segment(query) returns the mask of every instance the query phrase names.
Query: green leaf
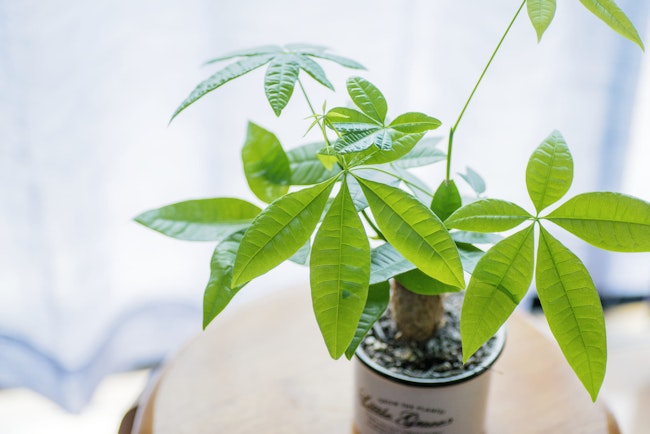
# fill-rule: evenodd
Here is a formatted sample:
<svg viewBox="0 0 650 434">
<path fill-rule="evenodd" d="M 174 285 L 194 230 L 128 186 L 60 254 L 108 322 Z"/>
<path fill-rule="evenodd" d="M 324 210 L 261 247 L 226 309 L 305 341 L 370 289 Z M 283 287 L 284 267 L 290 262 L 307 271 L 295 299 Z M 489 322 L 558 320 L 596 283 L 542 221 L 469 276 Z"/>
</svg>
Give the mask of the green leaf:
<svg viewBox="0 0 650 434">
<path fill-rule="evenodd" d="M 409 171 L 400 167 L 391 164 L 394 173 L 400 177 L 406 186 L 419 201 L 427 206 L 431 204 L 433 193 L 427 185 L 417 177 L 409 172 Z"/>
<path fill-rule="evenodd" d="M 344 181 L 332 205 L 326 215 L 315 237 L 310 263 L 310 281 L 313 306 L 317 321 L 331 357 L 337 359 L 345 352 L 354 336 L 367 299 L 370 273 L 370 248 L 364 227 L 358 216 L 348 190 L 347 183 Z"/>
<path fill-rule="evenodd" d="M 267 55 L 273 55 L 284 52 L 283 51 L 282 47 L 275 45 L 266 45 L 268 46 L 263 46 L 240 50 L 234 51 L 222 56 L 217 57 L 210 60 L 205 63 L 207 65 L 215 63 L 225 60 L 232 59 L 238 57 L 249 57 Z"/>
<path fill-rule="evenodd" d="M 308 240 L 294 255 L 289 258 L 289 261 L 293 262 L 299 265 L 307 265 L 310 257 L 311 247 L 310 241 Z"/>
<path fill-rule="evenodd" d="M 423 295 L 438 295 L 451 292 L 457 292 L 461 290 L 461 288 L 445 284 L 425 274 L 417 268 L 396 276 L 395 279 L 407 289 L 412 292 Z"/>
<path fill-rule="evenodd" d="M 447 181 L 443 180 L 434 194 L 430 207 L 435 214 L 443 221 L 447 219 L 451 214 L 462 206 L 462 200 L 454 181 L 452 180 Z"/>
<path fill-rule="evenodd" d="M 319 58 L 335 62 L 342 66 L 352 69 L 356 69 L 361 70 L 366 69 L 363 65 L 351 59 L 342 56 L 336 55 L 330 53 L 318 51 L 312 51 L 303 53 L 309 56 Z"/>
<path fill-rule="evenodd" d="M 456 243 L 479 244 L 494 244 L 498 242 L 504 238 L 497 234 L 489 233 L 485 233 L 465 231 L 451 231 L 450 234 Z"/>
<path fill-rule="evenodd" d="M 356 329 L 354 337 L 346 350 L 345 354 L 348 359 L 352 358 L 357 348 L 370 329 L 383 314 L 388 306 L 390 294 L 390 286 L 388 282 L 382 282 L 375 285 L 371 285 L 369 289 L 366 304 Z"/>
<path fill-rule="evenodd" d="M 399 186 L 399 180 L 389 174 L 369 168 L 361 167 L 354 170 L 357 175 L 367 179 L 385 184 L 395 186 Z M 360 212 L 368 207 L 367 201 L 360 186 L 354 177 L 347 180 L 351 195 L 355 204 L 356 209 Z"/>
<path fill-rule="evenodd" d="M 415 266 L 407 260 L 392 246 L 388 243 L 385 243 L 371 250 L 370 284 L 377 284 L 382 282 L 386 282 L 392 277 L 406 272 L 415 269 Z"/>
<path fill-rule="evenodd" d="M 529 194 L 538 212 L 562 198 L 570 188 L 573 177 L 573 161 L 569 150 L 561 134 L 557 131 L 553 131 L 538 147 L 530 157 L 526 171 L 526 182 Z"/>
<path fill-rule="evenodd" d="M 279 116 L 291 97 L 300 71 L 299 65 L 296 63 L 295 56 L 291 54 L 277 55 L 269 65 L 266 72 L 264 86 L 267 98 L 276 116 Z"/>
<path fill-rule="evenodd" d="M 458 287 L 464 287 L 464 276 L 458 252 L 454 243 L 442 222 L 437 218 L 433 212 L 411 195 L 397 188 L 357 177 L 378 225 L 386 239 L 407 259 L 426 274 L 439 280 L 444 283 Z"/>
<path fill-rule="evenodd" d="M 294 56 L 294 60 L 300 67 L 304 71 L 313 78 L 321 84 L 331 90 L 334 90 L 334 87 L 331 83 L 327 78 L 325 73 L 321 66 L 306 55 L 298 54 Z"/>
<path fill-rule="evenodd" d="M 355 205 L 355 208 L 359 213 L 369 207 L 366 199 L 360 186 L 355 178 L 349 178 L 348 183 L 349 187 L 351 196 Z"/>
<path fill-rule="evenodd" d="M 349 77 L 346 83 L 348 92 L 355 105 L 360 108 L 362 112 L 383 125 L 384 123 L 387 111 L 387 103 L 382 93 L 373 84 L 361 77 Z"/>
<path fill-rule="evenodd" d="M 546 218 L 589 243 L 603 249 L 621 252 L 650 252 L 650 204 L 640 199 L 616 193 L 595 192 L 582 194 L 572 198 L 552 212 Z"/>
<path fill-rule="evenodd" d="M 233 287 L 231 285 L 232 271 L 233 264 L 244 232 L 243 230 L 231 234 L 216 247 L 212 256 L 211 263 L 211 274 L 206 288 L 204 293 L 203 310 L 203 328 L 205 329 L 208 325 L 229 303 L 237 293 L 244 285 Z"/>
<path fill-rule="evenodd" d="M 328 124 L 337 131 L 341 133 L 360 132 L 369 132 L 376 131 L 382 128 L 382 125 L 367 115 L 357 110 L 344 107 L 335 107 L 326 113 L 326 119 Z"/>
<path fill-rule="evenodd" d="M 453 213 L 445 222 L 447 227 L 468 231 L 479 232 L 499 232 L 508 230 L 514 228 L 525 221 L 532 218 L 530 214 L 522 208 L 513 203 L 501 200 L 493 199 L 482 199 L 464 206 Z"/>
<path fill-rule="evenodd" d="M 291 185 L 311 185 L 326 181 L 337 174 L 341 171 L 340 167 L 333 165 L 331 170 L 327 170 L 317 154 L 325 147 L 324 143 L 311 143 L 291 149 L 286 153 L 290 164 L 291 174 Z"/>
<path fill-rule="evenodd" d="M 234 265 L 232 285 L 237 286 L 243 284 L 272 269 L 297 252 L 309 239 L 320 219 L 336 179 L 334 178 L 323 183 L 288 194 L 276 200 L 260 213 L 245 233 Z"/>
<path fill-rule="evenodd" d="M 170 122 L 181 112 L 206 94 L 218 88 L 224 84 L 232 80 L 256 69 L 268 63 L 273 57 L 273 55 L 259 55 L 255 56 L 246 57 L 234 63 L 229 65 L 217 72 L 207 79 L 200 83 L 178 107 L 171 117 Z"/>
<path fill-rule="evenodd" d="M 287 193 L 292 177 L 289 159 L 276 136 L 272 133 L 249 121 L 246 141 L 242 149 L 242 157 L 246 178 L 251 191 L 261 200 L 268 203 Z"/>
<path fill-rule="evenodd" d="M 506 238 L 493 246 L 478 262 L 472 274 L 466 293 L 461 314 L 461 333 L 464 363 L 487 341 L 492 337 L 505 322 L 525 295 L 532 280 L 534 265 L 534 237 L 533 224 L 528 227 Z"/>
<path fill-rule="evenodd" d="M 376 147 L 369 148 L 356 158 L 353 163 L 355 165 L 359 164 L 372 165 L 401 161 L 404 156 L 409 153 L 423 136 L 423 134 L 405 134 L 394 131 L 390 132 L 392 144 L 390 149 L 383 150 Z"/>
<path fill-rule="evenodd" d="M 376 137 L 374 141 L 374 145 L 382 151 L 388 151 L 392 149 L 392 142 L 391 133 L 388 129 L 383 129 L 377 132 Z"/>
<path fill-rule="evenodd" d="M 536 275 L 536 281 L 539 298 L 550 328 L 567 360 L 595 402 L 605 374 L 607 353 L 605 323 L 598 293 L 588 272 L 580 260 L 573 253 L 554 238 L 543 228 L 541 228 Z"/>
<path fill-rule="evenodd" d="M 635 43 L 644 51 L 644 45 L 636 29 L 633 24 L 626 15 L 613 0 L 579 0 L 583 5 L 612 29 L 624 37 Z"/>
<path fill-rule="evenodd" d="M 208 199 L 190 200 L 169 205 L 142 213 L 135 218 L 137 222 L 156 231 L 173 238 L 190 241 L 220 241 L 232 233 L 248 227 L 261 210 L 256 206 L 243 200 L 232 198 L 214 198 Z"/>
<path fill-rule="evenodd" d="M 473 245 L 468 243 L 456 242 L 457 247 L 463 267 L 464 271 L 468 273 L 473 273 L 479 260 L 484 256 L 485 252 L 477 247 Z"/>
<path fill-rule="evenodd" d="M 424 133 L 437 128 L 442 124 L 439 120 L 422 113 L 416 112 L 410 112 L 397 116 L 388 126 L 402 133 L 407 133 L 411 134 L 418 133 Z"/>
<path fill-rule="evenodd" d="M 486 189 L 485 181 L 483 179 L 478 173 L 467 166 L 465 174 L 459 173 L 458 174 L 461 178 L 465 180 L 467 183 L 478 196 L 484 193 Z"/>
<path fill-rule="evenodd" d="M 325 52 L 326 48 L 302 44 L 290 44 L 284 48 L 274 45 L 259 47 L 237 51 L 209 60 L 208 64 L 230 59 L 241 57 L 241 59 L 219 71 L 198 85 L 176 110 L 172 116 L 170 122 L 183 110 L 206 94 L 233 79 L 243 75 L 265 64 L 272 62 L 266 73 L 266 94 L 277 116 L 286 105 L 293 91 L 294 86 L 300 69 L 302 69 L 320 83 L 329 88 L 333 88 L 322 69 L 312 58 L 318 58 L 333 61 L 343 66 L 355 69 L 364 69 L 362 65 L 352 60 Z"/>
<path fill-rule="evenodd" d="M 344 135 L 335 142 L 334 147 L 335 151 L 339 154 L 343 154 L 356 153 L 370 148 L 375 142 L 379 132 L 383 131 L 379 127 L 374 129 L 348 133 Z"/>
<path fill-rule="evenodd" d="M 411 150 L 402 157 L 392 163 L 394 166 L 407 169 L 410 168 L 426 166 L 446 159 L 446 155 L 444 152 L 437 148 L 437 146 L 441 139 L 439 136 L 434 138 L 427 138 L 422 140 L 418 140 Z M 397 145 L 393 144 L 393 149 L 395 149 Z M 423 136 L 417 135 L 414 137 L 421 137 Z M 410 138 L 410 135 L 405 136 Z"/>
<path fill-rule="evenodd" d="M 556 9 L 556 0 L 527 0 L 527 11 L 532 24 L 537 34 L 538 42 L 540 41 L 544 33 L 552 21 L 554 17 Z"/>
</svg>

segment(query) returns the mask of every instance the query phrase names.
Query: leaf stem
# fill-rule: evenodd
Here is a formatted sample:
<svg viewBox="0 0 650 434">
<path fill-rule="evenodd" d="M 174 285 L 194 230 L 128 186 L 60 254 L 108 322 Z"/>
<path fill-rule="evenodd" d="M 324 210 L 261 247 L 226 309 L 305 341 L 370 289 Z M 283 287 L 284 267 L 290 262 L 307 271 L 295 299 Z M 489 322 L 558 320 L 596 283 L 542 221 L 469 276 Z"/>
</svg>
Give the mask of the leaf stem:
<svg viewBox="0 0 650 434">
<path fill-rule="evenodd" d="M 456 121 L 450 130 L 448 142 L 447 162 L 446 173 L 446 181 L 449 182 L 450 178 L 451 162 L 453 147 L 453 140 L 454 134 L 457 129 L 460 122 L 473 97 L 482 81 L 487 71 L 491 65 L 496 55 L 505 39 L 526 3 L 526 0 L 523 0 L 510 22 L 498 43 L 477 81 L 472 91 L 464 105 Z"/>
<path fill-rule="evenodd" d="M 368 215 L 366 211 L 367 210 L 362 210 L 361 213 L 366 221 L 381 240 L 386 241 L 386 239 L 383 235 L 383 234 L 380 230 Z"/>
</svg>

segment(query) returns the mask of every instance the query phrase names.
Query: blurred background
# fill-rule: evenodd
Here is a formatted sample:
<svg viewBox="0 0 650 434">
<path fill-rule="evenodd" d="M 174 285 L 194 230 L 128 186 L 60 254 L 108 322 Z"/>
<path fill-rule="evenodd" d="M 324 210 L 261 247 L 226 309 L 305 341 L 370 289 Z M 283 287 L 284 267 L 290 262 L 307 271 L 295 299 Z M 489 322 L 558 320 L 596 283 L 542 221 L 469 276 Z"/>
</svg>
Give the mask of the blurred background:
<svg viewBox="0 0 650 434">
<path fill-rule="evenodd" d="M 168 127 L 169 116 L 193 88 L 220 66 L 200 67 L 207 59 L 242 48 L 299 42 L 323 45 L 368 67 L 361 74 L 382 89 L 389 103 L 389 115 L 418 110 L 443 120 L 442 136 L 455 120 L 475 82 L 520 1 L 465 0 L 346 1 L 118 0 L 20 0 L 0 0 L 0 432 L 15 434 L 42 432 L 116 432 L 119 419 L 145 384 L 150 370 L 200 330 L 202 294 L 209 275 L 210 243 L 186 243 L 165 238 L 132 222 L 132 218 L 145 210 L 191 198 L 235 195 L 256 202 L 247 189 L 239 158 L 248 119 L 274 131 L 286 148 L 306 142 L 308 106 L 296 94 L 279 120 L 265 101 L 262 84 L 263 68 L 220 89 L 186 110 Z M 630 42 L 618 36 L 576 2 L 561 2 L 551 26 L 540 45 L 525 13 L 519 17 L 455 135 L 455 173 L 470 167 L 486 178 L 489 196 L 528 204 L 523 174 L 530 152 L 554 129 L 561 130 L 575 157 L 575 179 L 569 195 L 589 190 L 615 190 L 650 199 L 650 58 Z M 591 271 L 604 301 L 641 300 L 650 296 L 649 255 L 600 253 L 574 239 L 566 238 Z M 235 305 L 268 294 L 299 278 L 307 284 L 307 270 L 288 264 L 257 280 L 235 298 Z M 317 107 L 326 99 L 329 107 L 346 104 L 345 78 L 356 73 L 331 63 L 327 73 L 339 94 L 320 89 L 310 78 L 303 79 Z M 650 4 L 633 0 L 618 0 L 649 45 Z M 439 183 L 445 169 L 440 165 L 422 174 L 432 185 Z"/>
</svg>

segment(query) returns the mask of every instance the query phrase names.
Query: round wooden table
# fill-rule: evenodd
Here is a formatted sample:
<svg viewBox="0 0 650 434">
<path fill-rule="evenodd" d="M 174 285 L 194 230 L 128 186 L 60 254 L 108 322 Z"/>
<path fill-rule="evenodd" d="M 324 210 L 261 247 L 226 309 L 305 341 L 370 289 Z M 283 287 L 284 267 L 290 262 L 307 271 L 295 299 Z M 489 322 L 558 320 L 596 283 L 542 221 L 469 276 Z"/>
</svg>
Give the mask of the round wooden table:
<svg viewBox="0 0 650 434">
<path fill-rule="evenodd" d="M 333 361 L 329 357 L 313 316 L 308 287 L 274 294 L 241 308 L 225 312 L 165 365 L 153 392 L 139 411 L 137 433 L 172 434 L 276 434 L 322 434 L 351 433 L 352 403 L 352 365 L 346 360 Z M 603 403 L 593 403 L 563 358 L 558 346 L 537 329 L 524 314 L 515 314 L 508 322 L 508 338 L 504 352 L 493 368 L 486 434 L 586 433 L 619 433 L 616 424 Z"/>
</svg>

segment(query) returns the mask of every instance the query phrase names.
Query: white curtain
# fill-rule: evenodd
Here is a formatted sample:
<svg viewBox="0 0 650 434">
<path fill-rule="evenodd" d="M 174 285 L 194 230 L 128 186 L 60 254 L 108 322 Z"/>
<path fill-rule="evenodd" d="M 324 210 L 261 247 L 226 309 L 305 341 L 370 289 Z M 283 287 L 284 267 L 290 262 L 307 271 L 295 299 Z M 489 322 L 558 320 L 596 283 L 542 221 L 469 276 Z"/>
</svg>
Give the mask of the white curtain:
<svg viewBox="0 0 650 434">
<path fill-rule="evenodd" d="M 249 118 L 274 132 L 287 147 L 304 142 L 306 106 L 297 93 L 281 119 L 277 120 L 263 98 L 261 70 L 224 87 L 187 110 L 168 127 L 169 115 L 192 88 L 215 69 L 199 66 L 212 56 L 255 45 L 301 42 L 325 45 L 368 66 L 363 75 L 384 90 L 391 115 L 414 109 L 439 117 L 447 127 L 452 123 L 520 0 L 489 2 L 479 0 L 329 1 L 94 0 L 0 0 L 0 387 L 29 386 L 71 410 L 81 409 L 99 380 L 107 373 L 155 362 L 200 329 L 202 293 L 208 274 L 212 244 L 172 241 L 135 224 L 131 219 L 141 211 L 189 198 L 236 195 L 253 201 L 240 170 L 239 153 Z M 589 189 L 620 188 L 648 198 L 650 194 L 645 169 L 626 170 L 639 163 L 635 153 L 647 149 L 648 133 L 640 127 L 646 118 L 636 117 L 634 153 L 625 151 L 631 130 L 641 52 L 600 23 L 577 2 L 561 3 L 556 19 L 539 47 L 525 15 L 520 17 L 461 124 L 456 137 L 455 172 L 470 166 L 486 177 L 490 196 L 527 203 L 523 172 L 530 152 L 554 128 L 563 132 L 577 161 L 573 193 Z M 625 285 L 619 284 L 619 257 L 598 254 L 576 243 L 604 289 L 649 292 L 648 267 L 632 267 L 626 255 Z M 289 264 L 248 286 L 237 302 L 302 279 L 307 287 L 307 270 Z M 641 29 L 649 18 L 647 2 L 618 1 Z M 344 93 L 335 96 L 307 82 L 316 102 L 326 98 L 330 107 L 347 102 Z M 352 72 L 331 64 L 329 76 L 339 90 Z M 441 166 L 425 175 L 432 182 L 440 182 Z M 634 261 L 647 264 L 648 256 L 636 255 Z M 612 171 L 612 152 L 619 156 Z M 635 102 L 648 110 L 646 100 Z"/>
</svg>

